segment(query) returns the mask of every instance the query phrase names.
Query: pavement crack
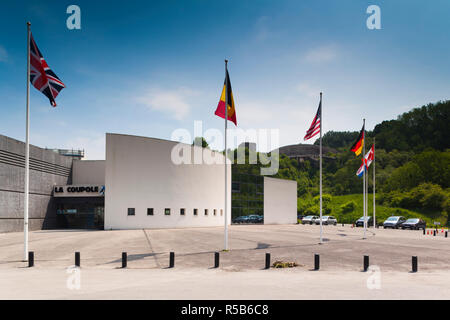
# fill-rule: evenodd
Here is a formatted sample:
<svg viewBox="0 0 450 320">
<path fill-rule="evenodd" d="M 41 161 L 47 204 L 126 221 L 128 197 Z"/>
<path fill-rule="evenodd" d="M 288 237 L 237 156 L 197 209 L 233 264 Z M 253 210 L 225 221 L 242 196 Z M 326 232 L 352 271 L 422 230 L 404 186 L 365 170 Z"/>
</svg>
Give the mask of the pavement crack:
<svg viewBox="0 0 450 320">
<path fill-rule="evenodd" d="M 160 265 L 157 257 L 153 249 L 152 244 L 150 238 L 145 229 L 142 229 L 147 240 L 147 242 L 150 248 L 151 252 L 152 256 L 153 255 L 155 262 L 159 269 L 160 267 L 161 269 L 161 265 Z"/>
</svg>

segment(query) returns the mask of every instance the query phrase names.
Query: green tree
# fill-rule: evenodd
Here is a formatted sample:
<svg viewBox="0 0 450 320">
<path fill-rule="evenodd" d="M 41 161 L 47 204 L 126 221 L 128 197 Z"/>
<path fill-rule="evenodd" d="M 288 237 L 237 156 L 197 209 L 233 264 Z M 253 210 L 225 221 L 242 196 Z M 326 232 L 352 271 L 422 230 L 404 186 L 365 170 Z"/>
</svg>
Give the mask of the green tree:
<svg viewBox="0 0 450 320">
<path fill-rule="evenodd" d="M 192 145 L 202 146 L 204 148 L 209 148 L 209 144 L 207 142 L 204 137 L 195 137 L 193 141 Z"/>
</svg>

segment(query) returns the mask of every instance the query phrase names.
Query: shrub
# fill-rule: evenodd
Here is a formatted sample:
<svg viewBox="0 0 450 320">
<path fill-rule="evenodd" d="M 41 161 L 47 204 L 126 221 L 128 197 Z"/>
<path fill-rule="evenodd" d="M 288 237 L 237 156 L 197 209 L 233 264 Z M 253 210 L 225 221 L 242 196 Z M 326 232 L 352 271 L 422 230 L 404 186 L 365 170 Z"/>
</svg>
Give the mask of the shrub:
<svg viewBox="0 0 450 320">
<path fill-rule="evenodd" d="M 429 209 L 439 209 L 437 210 L 443 209 L 445 201 L 446 201 L 446 195 L 442 189 L 439 185 L 427 184 L 422 184 L 417 188 L 424 189 L 423 194 L 420 200 L 422 207 Z"/>
<path fill-rule="evenodd" d="M 331 204 L 332 200 L 332 196 L 329 194 L 323 194 L 322 197 L 322 204 L 325 205 Z M 316 204 L 319 204 L 320 200 L 320 195 L 316 196 L 313 199 Z"/>
<path fill-rule="evenodd" d="M 320 210 L 319 206 L 315 205 L 308 207 L 305 211 L 305 215 L 318 215 L 320 214 Z"/>
<path fill-rule="evenodd" d="M 349 201 L 340 206 L 342 213 L 346 213 L 353 212 L 355 210 L 356 206 L 356 202 L 352 200 L 350 201 Z"/>
<path fill-rule="evenodd" d="M 291 262 L 279 261 L 275 261 L 272 266 L 274 268 L 289 268 L 296 267 L 299 265 L 295 262 Z"/>
</svg>

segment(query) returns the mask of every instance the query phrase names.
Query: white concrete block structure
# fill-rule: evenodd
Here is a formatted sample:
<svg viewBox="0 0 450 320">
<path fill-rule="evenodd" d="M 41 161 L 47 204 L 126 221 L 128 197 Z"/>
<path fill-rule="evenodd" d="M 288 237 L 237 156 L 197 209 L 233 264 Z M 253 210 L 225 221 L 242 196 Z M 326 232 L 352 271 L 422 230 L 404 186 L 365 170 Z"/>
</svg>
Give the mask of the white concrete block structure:
<svg viewBox="0 0 450 320">
<path fill-rule="evenodd" d="M 77 185 L 83 184 L 104 185 L 105 183 L 105 160 L 74 160 L 72 168 L 72 184 Z"/>
<path fill-rule="evenodd" d="M 108 133 L 106 137 L 106 147 L 105 214 L 104 229 L 168 228 L 218 226 L 224 226 L 225 168 L 223 164 L 223 155 L 213 151 L 195 146 L 186 146 L 191 152 L 191 163 L 194 163 L 194 152 L 199 152 L 208 157 L 222 157 L 222 164 L 175 164 L 171 159 L 172 149 L 179 143 L 160 139 Z M 228 224 L 231 220 L 231 165 L 228 165 Z"/>
<path fill-rule="evenodd" d="M 264 177 L 264 224 L 293 224 L 297 223 L 297 183 L 296 181 Z"/>
<path fill-rule="evenodd" d="M 67 154 L 66 150 L 47 150 L 32 146 L 30 159 L 31 195 L 30 207 L 31 229 L 133 229 L 144 229 L 225 226 L 225 170 L 223 154 L 206 148 L 155 138 L 107 133 L 106 140 L 105 160 L 81 160 L 77 152 Z M 254 223 L 275 224 L 296 224 L 297 195 L 296 181 L 271 178 L 248 172 L 243 166 L 227 164 L 228 189 L 227 210 L 227 224 L 233 219 L 244 215 L 259 219 Z M 23 230 L 23 157 L 24 143 L 0 135 L 0 232 L 19 231 Z"/>
</svg>

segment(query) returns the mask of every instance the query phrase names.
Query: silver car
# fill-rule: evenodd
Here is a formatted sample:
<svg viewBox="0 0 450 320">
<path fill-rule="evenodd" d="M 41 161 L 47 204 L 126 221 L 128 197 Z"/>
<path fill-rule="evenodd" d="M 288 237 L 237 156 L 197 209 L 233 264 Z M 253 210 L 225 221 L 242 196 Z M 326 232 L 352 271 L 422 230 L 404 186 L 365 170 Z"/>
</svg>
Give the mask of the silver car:
<svg viewBox="0 0 450 320">
<path fill-rule="evenodd" d="M 398 229 L 406 220 L 407 219 L 402 216 L 391 216 L 383 222 L 383 227 L 384 229 L 389 228 Z"/>
<path fill-rule="evenodd" d="M 337 219 L 332 216 L 323 216 L 322 219 L 322 224 L 325 225 L 337 225 Z M 315 220 L 315 224 L 318 225 L 320 224 L 320 218 L 319 218 Z"/>
<path fill-rule="evenodd" d="M 302 224 L 310 224 L 310 225 L 316 222 L 314 221 L 319 218 L 318 216 L 310 215 L 308 216 L 303 217 L 302 222 Z"/>
</svg>

